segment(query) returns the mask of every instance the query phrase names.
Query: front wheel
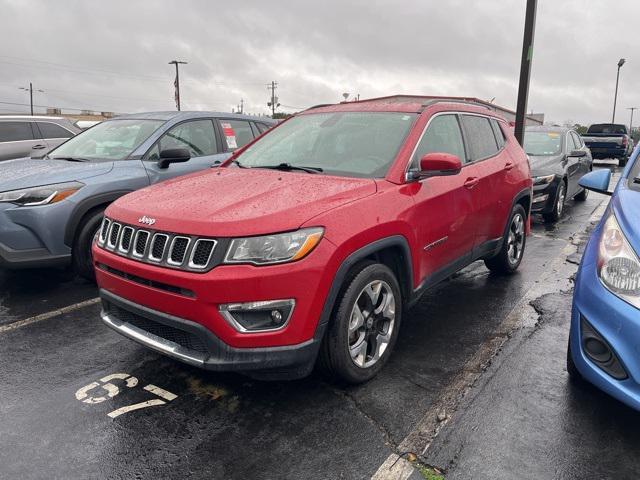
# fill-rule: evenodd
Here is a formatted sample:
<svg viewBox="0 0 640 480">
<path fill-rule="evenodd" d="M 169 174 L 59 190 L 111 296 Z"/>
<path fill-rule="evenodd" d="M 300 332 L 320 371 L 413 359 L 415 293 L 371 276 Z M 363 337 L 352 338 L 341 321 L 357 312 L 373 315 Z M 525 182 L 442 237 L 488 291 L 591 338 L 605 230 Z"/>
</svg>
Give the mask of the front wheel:
<svg viewBox="0 0 640 480">
<path fill-rule="evenodd" d="M 396 342 L 402 314 L 402 297 L 398 282 L 394 274 L 387 266 L 377 263 L 361 264 L 352 274 L 348 283 L 337 300 L 337 307 L 322 346 L 319 359 L 319 367 L 332 377 L 354 384 L 366 382 L 375 376 L 383 367 L 387 361 Z"/>
<path fill-rule="evenodd" d="M 566 194 L 567 190 L 564 181 L 561 181 L 557 189 L 556 197 L 553 209 L 551 212 L 543 214 L 544 221 L 551 223 L 556 222 L 561 218 L 563 213 L 566 200 Z"/>
<path fill-rule="evenodd" d="M 522 205 L 516 204 L 513 209 L 509 221 L 509 226 L 500 251 L 496 256 L 485 260 L 485 265 L 493 272 L 504 274 L 510 274 L 516 271 L 522 260 L 526 244 L 526 233 L 525 228 L 526 214 Z"/>
<path fill-rule="evenodd" d="M 73 245 L 72 258 L 73 267 L 76 273 L 90 281 L 95 281 L 95 274 L 93 266 L 91 247 L 95 236 L 102 222 L 104 212 L 100 210 L 89 215 L 80 225 Z"/>
</svg>

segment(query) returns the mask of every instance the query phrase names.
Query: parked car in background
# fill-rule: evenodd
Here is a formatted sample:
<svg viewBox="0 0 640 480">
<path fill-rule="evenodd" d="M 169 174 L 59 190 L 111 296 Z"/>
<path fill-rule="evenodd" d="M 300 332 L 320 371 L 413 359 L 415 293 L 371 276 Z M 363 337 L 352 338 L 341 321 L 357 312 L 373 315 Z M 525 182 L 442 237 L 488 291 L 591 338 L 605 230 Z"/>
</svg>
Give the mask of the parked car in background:
<svg viewBox="0 0 640 480">
<path fill-rule="evenodd" d="M 581 201 L 587 200 L 588 191 L 579 185 L 579 180 L 592 170 L 592 159 L 590 151 L 577 133 L 573 130 L 568 128 L 551 126 L 532 126 L 525 129 L 524 147 L 525 151 L 529 156 L 533 180 L 533 196 L 532 213 L 541 213 L 546 221 L 553 222 L 559 220 L 563 212 L 566 199 L 571 198 Z"/>
<path fill-rule="evenodd" d="M 34 151 L 34 156 L 43 156 L 49 151 L 81 131 L 77 126 L 67 119 L 62 117 L 13 115 L 0 116 L 0 161 L 30 156 Z"/>
<path fill-rule="evenodd" d="M 42 267 L 72 263 L 78 273 L 92 279 L 91 242 L 101 222 L 104 209 L 114 200 L 122 195 L 157 182 L 221 164 L 235 150 L 250 142 L 273 122 L 268 119 L 213 112 L 156 112 L 121 116 L 101 123 L 79 134 L 53 150 L 42 160 L 21 159 L 0 162 L 0 267 L 11 268 Z M 215 204 L 218 194 L 212 190 L 205 195 Z"/>
<path fill-rule="evenodd" d="M 567 360 L 567 370 L 574 380 L 586 380 L 635 409 L 640 411 L 640 356 L 637 351 L 640 340 L 640 174 L 639 148 L 637 148 L 616 187 L 606 211 L 587 244 L 576 279 Z M 581 180 L 583 187 L 602 193 L 608 193 L 611 174 L 610 169 L 602 169 L 589 174 Z"/>
<path fill-rule="evenodd" d="M 626 125 L 620 124 L 594 124 L 589 127 L 587 131 L 583 136 L 583 140 L 589 148 L 594 159 L 608 159 L 606 158 L 618 159 L 620 166 L 625 166 L 629 156 L 634 149 L 633 141 L 629 133 Z"/>
<path fill-rule="evenodd" d="M 386 103 L 356 102 L 310 109 L 281 123 L 215 171 L 202 172 L 132 193 L 110 205 L 92 251 L 106 324 L 121 334 L 183 362 L 214 370 L 234 370 L 265 378 L 294 378 L 308 375 L 317 361 L 331 376 L 353 383 L 368 381 L 384 366 L 394 348 L 404 309 L 416 302 L 424 291 L 474 261 L 483 259 L 488 268 L 499 273 L 514 273 L 523 259 L 531 200 L 531 181 L 528 160 L 505 120 L 492 111 L 474 104 L 399 96 Z"/>
</svg>

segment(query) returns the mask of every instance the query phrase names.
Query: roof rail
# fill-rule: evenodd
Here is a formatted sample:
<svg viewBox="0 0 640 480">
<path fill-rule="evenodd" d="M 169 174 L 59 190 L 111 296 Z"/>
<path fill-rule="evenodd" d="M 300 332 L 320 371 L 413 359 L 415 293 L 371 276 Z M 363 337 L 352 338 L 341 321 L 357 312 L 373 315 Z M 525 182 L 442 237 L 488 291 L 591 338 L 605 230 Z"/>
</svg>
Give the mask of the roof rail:
<svg viewBox="0 0 640 480">
<path fill-rule="evenodd" d="M 483 107 L 489 110 L 492 110 L 490 106 L 486 104 L 471 100 L 466 100 L 453 98 L 449 99 L 443 98 L 433 99 L 427 101 L 422 104 L 423 107 L 427 107 L 439 103 L 457 103 L 469 105 L 473 105 Z"/>
</svg>

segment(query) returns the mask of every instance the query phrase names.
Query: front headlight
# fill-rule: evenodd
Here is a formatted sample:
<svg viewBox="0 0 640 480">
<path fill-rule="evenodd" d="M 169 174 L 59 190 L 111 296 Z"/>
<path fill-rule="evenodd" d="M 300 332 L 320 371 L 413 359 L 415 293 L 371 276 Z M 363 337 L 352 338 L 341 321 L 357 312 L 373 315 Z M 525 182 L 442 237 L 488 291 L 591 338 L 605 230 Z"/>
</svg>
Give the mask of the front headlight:
<svg viewBox="0 0 640 480">
<path fill-rule="evenodd" d="M 79 190 L 84 184 L 77 182 L 69 182 L 67 183 L 48 185 L 17 190 L 8 191 L 0 193 L 0 203 L 6 202 L 15 204 L 21 206 L 35 206 L 52 204 L 63 200 Z"/>
<path fill-rule="evenodd" d="M 554 179 L 556 175 L 549 175 L 545 176 L 533 177 L 533 184 L 536 185 L 547 185 L 551 183 Z"/>
<path fill-rule="evenodd" d="M 640 309 L 640 262 L 637 255 L 627 241 L 613 213 L 612 213 L 605 223 L 599 246 L 598 270 L 600 278 L 605 287 L 617 296 Z"/>
<path fill-rule="evenodd" d="M 259 265 L 275 264 L 299 260 L 311 252 L 319 242 L 323 234 L 323 228 L 315 227 L 291 232 L 255 237 L 233 239 L 227 252 L 224 263 L 249 263 Z"/>
</svg>

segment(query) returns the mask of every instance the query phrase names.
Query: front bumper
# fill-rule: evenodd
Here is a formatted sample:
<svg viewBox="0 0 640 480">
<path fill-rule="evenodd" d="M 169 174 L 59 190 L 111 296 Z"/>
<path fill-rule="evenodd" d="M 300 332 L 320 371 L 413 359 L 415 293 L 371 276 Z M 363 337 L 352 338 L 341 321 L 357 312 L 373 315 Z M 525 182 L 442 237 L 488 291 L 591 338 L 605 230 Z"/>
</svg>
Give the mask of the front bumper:
<svg viewBox="0 0 640 480">
<path fill-rule="evenodd" d="M 533 194 L 531 212 L 539 214 L 544 213 L 549 213 L 554 210 L 555 206 L 557 191 L 559 184 L 562 181 L 559 176 L 550 183 L 545 185 L 533 185 Z"/>
<path fill-rule="evenodd" d="M 14 249 L 4 244 L 0 243 L 0 267 L 10 269 L 42 268 L 51 267 L 65 266 L 69 264 L 71 260 L 71 254 L 59 255 L 53 255 L 45 248 L 19 249 Z"/>
<path fill-rule="evenodd" d="M 572 314 L 570 338 L 573 360 L 578 370 L 584 378 L 602 390 L 633 408 L 640 411 L 640 311 L 622 300 L 610 292 L 603 286 L 598 277 L 596 263 L 599 235 L 597 230 L 588 244 L 576 281 Z M 589 323 L 608 343 L 629 376 L 623 380 L 617 380 L 603 371 L 587 356 L 582 345 L 580 320 L 581 314 Z"/>
<path fill-rule="evenodd" d="M 306 376 L 310 371 L 316 358 L 323 331 L 316 337 L 300 344 L 280 347 L 250 348 L 233 348 L 223 342 L 210 331 L 198 323 L 173 316 L 139 305 L 101 289 L 102 308 L 101 316 L 104 323 L 121 334 L 151 349 L 180 361 L 197 367 L 215 371 L 232 371 L 249 372 L 257 370 L 264 372 L 270 372 L 271 376 L 290 377 Z"/>
</svg>

